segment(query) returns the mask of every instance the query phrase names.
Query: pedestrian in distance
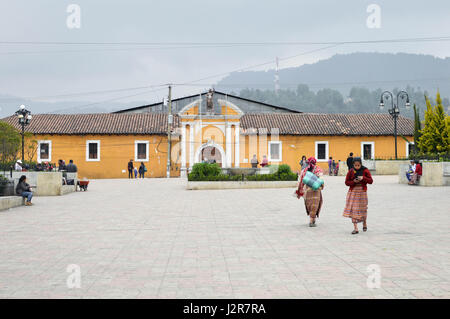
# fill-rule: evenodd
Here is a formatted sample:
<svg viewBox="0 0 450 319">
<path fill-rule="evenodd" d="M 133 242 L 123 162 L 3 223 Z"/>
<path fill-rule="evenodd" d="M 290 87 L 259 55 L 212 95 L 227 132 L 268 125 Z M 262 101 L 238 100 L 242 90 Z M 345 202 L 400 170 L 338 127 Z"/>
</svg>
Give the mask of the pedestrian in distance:
<svg viewBox="0 0 450 319">
<path fill-rule="evenodd" d="M 133 172 L 134 168 L 133 161 L 131 158 L 130 161 L 128 163 L 128 178 L 133 178 Z"/>
<path fill-rule="evenodd" d="M 144 163 L 142 161 L 139 168 L 139 178 L 145 178 L 145 173 L 147 170 L 147 168 L 146 168 Z"/>
<path fill-rule="evenodd" d="M 347 162 L 348 171 L 350 171 L 353 166 L 353 155 L 352 151 L 349 155 L 349 157 L 347 159 L 346 164 Z"/>
</svg>

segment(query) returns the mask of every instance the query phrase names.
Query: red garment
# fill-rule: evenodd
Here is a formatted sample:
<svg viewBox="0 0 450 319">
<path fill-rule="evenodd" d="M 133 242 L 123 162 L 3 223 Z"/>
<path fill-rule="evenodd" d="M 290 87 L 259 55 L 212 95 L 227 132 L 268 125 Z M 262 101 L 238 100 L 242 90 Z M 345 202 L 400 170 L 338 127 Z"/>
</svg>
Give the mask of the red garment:
<svg viewBox="0 0 450 319">
<path fill-rule="evenodd" d="M 361 184 L 363 188 L 364 191 L 367 191 L 367 184 L 372 184 L 373 180 L 370 172 L 368 168 L 364 169 L 363 174 L 363 178 L 359 183 L 355 183 L 354 180 L 356 177 L 356 172 L 354 168 L 352 168 L 347 174 L 345 182 L 346 186 L 350 186 L 350 190 L 352 190 L 357 184 Z"/>
<path fill-rule="evenodd" d="M 415 173 L 420 176 L 422 176 L 422 168 L 421 164 L 416 164 L 416 166 Z"/>
</svg>

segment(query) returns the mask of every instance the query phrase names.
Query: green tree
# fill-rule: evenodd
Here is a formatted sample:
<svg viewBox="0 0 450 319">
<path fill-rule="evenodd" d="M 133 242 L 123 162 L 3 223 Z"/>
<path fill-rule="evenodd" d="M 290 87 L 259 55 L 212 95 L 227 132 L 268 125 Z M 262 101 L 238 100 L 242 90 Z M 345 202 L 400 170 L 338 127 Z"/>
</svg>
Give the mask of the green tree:
<svg viewBox="0 0 450 319">
<path fill-rule="evenodd" d="M 437 95 L 435 107 L 432 107 L 430 101 L 426 96 L 426 102 L 427 108 L 425 112 L 425 118 L 424 127 L 421 131 L 421 135 L 419 139 L 419 148 L 422 154 L 442 155 L 450 152 L 448 116 L 444 111 L 441 98 L 438 91 Z"/>
<path fill-rule="evenodd" d="M 0 151 L 1 153 L 0 157 L 1 163 L 5 170 L 5 165 L 9 164 L 15 161 L 19 150 L 21 145 L 21 137 L 19 132 L 12 126 L 6 122 L 0 121 Z"/>
<path fill-rule="evenodd" d="M 421 125 L 420 116 L 416 106 L 416 104 L 415 103 L 413 107 L 414 115 L 414 152 L 415 154 L 420 153 L 419 142 L 419 141 L 421 134 Z"/>
</svg>

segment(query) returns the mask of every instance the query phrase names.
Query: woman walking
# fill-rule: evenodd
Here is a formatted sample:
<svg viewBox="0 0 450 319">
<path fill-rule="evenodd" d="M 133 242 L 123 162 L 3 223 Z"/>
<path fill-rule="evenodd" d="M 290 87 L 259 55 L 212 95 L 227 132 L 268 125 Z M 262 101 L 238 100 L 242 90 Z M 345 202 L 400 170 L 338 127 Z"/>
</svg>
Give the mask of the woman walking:
<svg viewBox="0 0 450 319">
<path fill-rule="evenodd" d="M 343 215 L 345 217 L 351 218 L 354 226 L 353 234 L 359 234 L 357 224 L 363 221 L 363 231 L 367 231 L 367 209 L 368 205 L 367 188 L 367 184 L 372 184 L 373 180 L 369 170 L 366 167 L 362 166 L 361 158 L 353 158 L 353 168 L 351 168 L 347 174 L 345 182 L 349 189 L 346 200 L 346 204 Z"/>
<path fill-rule="evenodd" d="M 323 189 L 323 184 L 319 189 L 315 190 L 308 186 L 303 183 L 303 179 L 308 171 L 314 174 L 318 177 L 323 176 L 323 172 L 321 168 L 316 165 L 317 161 L 314 157 L 308 158 L 308 165 L 301 171 L 298 189 L 297 189 L 296 193 L 298 199 L 304 195 L 305 206 L 307 215 L 309 215 L 310 219 L 309 227 L 316 227 L 315 220 L 319 215 L 323 202 L 321 190 Z"/>
</svg>

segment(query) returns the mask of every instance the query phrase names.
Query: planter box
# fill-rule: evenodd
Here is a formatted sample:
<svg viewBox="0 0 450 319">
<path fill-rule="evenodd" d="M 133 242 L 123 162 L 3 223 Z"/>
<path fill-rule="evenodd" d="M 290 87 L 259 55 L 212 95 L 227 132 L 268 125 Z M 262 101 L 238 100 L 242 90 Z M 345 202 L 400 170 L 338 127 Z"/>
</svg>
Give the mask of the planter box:
<svg viewBox="0 0 450 319">
<path fill-rule="evenodd" d="M 210 181 L 200 182 L 188 181 L 186 189 L 191 190 L 196 190 L 219 189 L 247 189 L 270 188 L 295 188 L 297 185 L 297 181 L 222 181 Z"/>
<path fill-rule="evenodd" d="M 15 196 L 15 194 L 14 181 L 9 181 L 5 182 L 0 182 L 0 196 Z"/>
</svg>

